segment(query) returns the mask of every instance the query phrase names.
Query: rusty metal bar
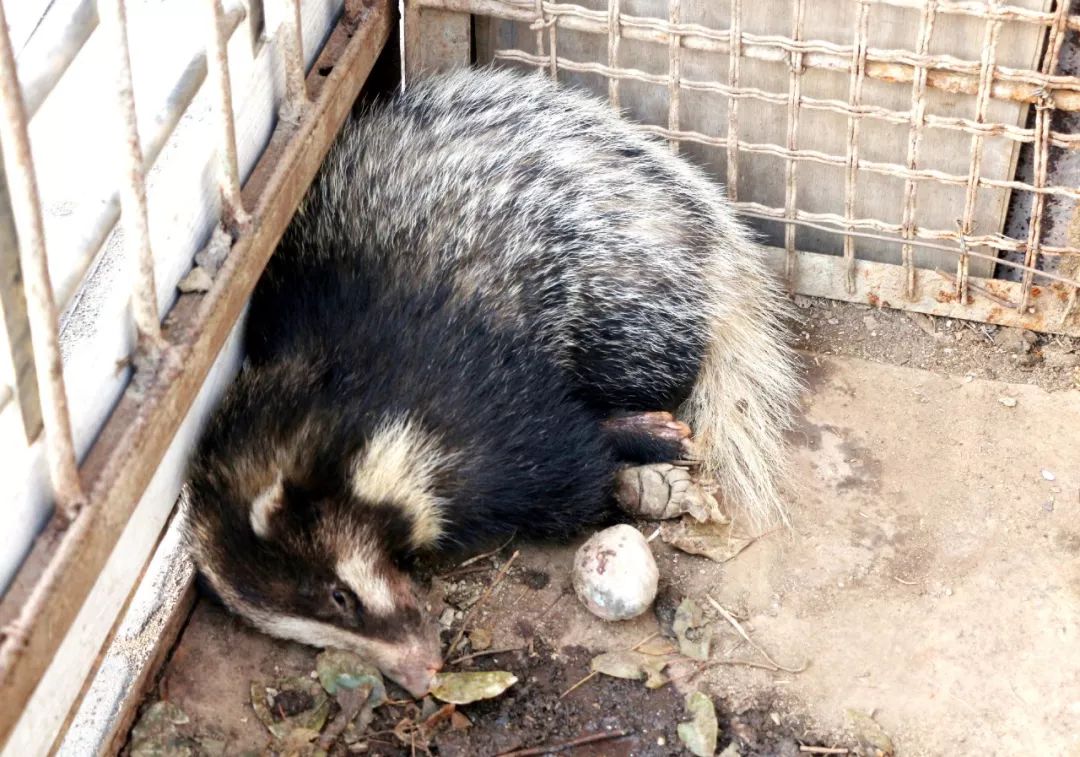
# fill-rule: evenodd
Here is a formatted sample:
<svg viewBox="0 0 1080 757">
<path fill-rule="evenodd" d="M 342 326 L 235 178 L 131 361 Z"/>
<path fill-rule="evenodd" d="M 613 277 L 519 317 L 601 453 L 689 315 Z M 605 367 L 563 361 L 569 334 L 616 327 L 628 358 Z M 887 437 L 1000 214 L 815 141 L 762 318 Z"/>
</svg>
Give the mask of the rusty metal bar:
<svg viewBox="0 0 1080 757">
<path fill-rule="evenodd" d="M 235 236 L 250 224 L 250 215 L 245 211 L 241 195 L 231 83 L 228 61 L 227 44 L 229 35 L 222 0 L 208 0 L 210 8 L 210 44 L 208 48 L 207 62 L 215 84 L 219 125 L 221 130 L 219 148 L 219 178 L 226 226 Z"/>
<path fill-rule="evenodd" d="M 99 23 L 97 1 L 93 0 L 62 0 L 49 8 L 41 23 L 19 55 L 20 81 L 27 117 L 32 119 Z"/>
<path fill-rule="evenodd" d="M 1037 192 L 1033 198 L 1030 220 L 1028 242 L 1025 252 L 1020 310 L 1027 310 L 1032 292 L 1033 272 L 1037 267 L 1040 250 L 1046 196 Z M 1034 151 L 1033 184 L 1037 189 L 1046 185 L 1050 153 L 1048 135 L 1056 102 L 1046 93 L 1035 105 L 1036 114 L 1035 123 L 1036 142 Z M 1043 74 L 1052 74 L 1058 67 L 1061 49 L 1067 30 L 1068 10 L 1070 3 L 1062 1 L 1058 6 L 1054 26 L 1051 27 L 1041 66 Z"/>
<path fill-rule="evenodd" d="M 797 149 L 800 111 L 799 104 L 801 93 L 802 76 L 804 69 L 802 52 L 792 52 L 787 58 L 788 76 L 788 90 L 786 98 L 786 136 L 785 143 L 789 151 L 794 155 Z M 785 210 L 789 217 L 793 217 L 796 210 L 798 189 L 797 178 L 798 163 L 792 158 L 787 158 L 785 162 L 784 184 Z M 786 257 L 784 279 L 790 283 L 794 279 L 796 260 L 795 256 L 796 230 L 795 225 L 786 225 L 784 229 Z M 793 40 L 802 40 L 803 32 L 806 0 L 795 0 L 793 5 L 791 31 Z"/>
<path fill-rule="evenodd" d="M 284 4 L 280 32 L 280 42 L 283 58 L 286 92 L 283 115 L 290 120 L 297 120 L 308 105 L 309 99 L 305 77 L 304 50 L 302 31 L 302 23 L 299 0 L 278 0 Z"/>
<path fill-rule="evenodd" d="M 919 54 L 906 51 L 868 48 L 865 74 L 868 78 L 897 83 L 912 83 L 918 75 L 918 67 L 927 68 L 927 86 L 952 93 L 977 95 L 980 69 L 979 62 L 961 60 L 948 55 Z M 785 37 L 745 33 L 741 33 L 742 55 L 747 58 L 784 64 L 792 52 L 802 52 L 805 67 L 850 72 L 853 47 L 819 40 L 795 41 Z M 991 95 L 996 99 L 1033 103 L 1045 94 L 1053 98 L 1057 110 L 1080 111 L 1080 82 L 1075 77 L 1050 75 L 1023 69 L 998 66 Z M 639 17 L 622 14 L 619 18 L 624 39 L 668 45 L 671 32 L 680 34 L 684 49 L 730 53 L 730 31 L 684 23 L 673 29 L 666 19 Z M 534 4 L 507 0 L 414 0 L 422 7 L 474 13 L 513 21 L 532 22 L 535 18 Z M 607 35 L 608 23 L 607 11 L 593 11 L 577 6 L 543 2 L 545 15 L 559 17 L 559 23 L 564 29 L 602 35 Z M 1080 16 L 1070 17 L 1070 28 L 1080 29 Z"/>
<path fill-rule="evenodd" d="M 5 175 L 0 160 L 0 313 L 6 333 L 19 409 L 27 442 L 32 443 L 43 429 L 39 390 L 21 265 L 19 259 L 19 249 L 18 238 Z"/>
<path fill-rule="evenodd" d="M 88 485 L 88 505 L 70 525 L 53 520 L 39 538 L 7 595 L 0 602 L 0 617 L 18 615 L 15 632 L 3 636 L 0 649 L 0 743 L 5 742 L 23 708 L 64 637 L 189 408 L 225 340 L 238 319 L 268 259 L 315 174 L 392 29 L 393 15 L 387 0 L 340 20 L 323 50 L 317 66 L 331 69 L 329 76 L 312 76 L 311 85 L 315 98 L 299 125 L 280 120 L 269 146 L 244 187 L 244 197 L 253 214 L 252 227 L 237 239 L 209 293 L 183 296 L 168 315 L 170 344 L 146 387 L 127 389 L 85 460 L 82 472 Z"/>
<path fill-rule="evenodd" d="M 139 355 L 152 361 L 164 346 L 158 309 L 154 264 L 149 228 L 143 153 L 139 137 L 131 71 L 125 0 L 110 0 L 106 5 L 105 22 L 116 57 L 117 115 L 117 132 L 122 138 L 120 188 L 119 192 L 125 231 L 125 242 L 135 262 L 132 310 L 139 337 Z"/>
<path fill-rule="evenodd" d="M 909 133 L 905 167 L 912 172 L 917 168 L 924 127 L 927 123 L 926 105 L 927 69 L 919 65 L 912 83 Z M 905 179 L 902 212 L 902 234 L 905 240 L 913 238 L 916 230 L 915 217 L 918 183 L 909 177 Z M 917 43 L 917 53 L 924 55 L 928 53 L 937 12 L 938 0 L 926 0 L 921 13 Z M 913 246 L 909 241 L 901 246 L 902 265 L 905 271 L 905 296 L 909 301 L 916 297 L 916 269 L 914 263 Z"/>
<path fill-rule="evenodd" d="M 683 56 L 681 56 L 681 41 L 678 35 L 671 35 L 671 41 L 667 47 L 667 76 L 669 80 L 667 87 L 667 128 L 676 133 L 679 131 L 680 101 L 683 90 L 679 83 L 683 75 Z M 673 26 L 678 25 L 680 12 L 679 0 L 667 0 L 667 20 Z M 668 143 L 674 153 L 678 155 L 678 139 L 672 139 Z"/>
<path fill-rule="evenodd" d="M 153 111 L 154 115 L 153 128 L 147 136 L 143 149 L 143 171 L 148 172 L 157 159 L 180 119 L 194 99 L 207 76 L 207 55 L 204 49 L 194 54 L 173 88 Z M 83 236 L 79 246 L 82 251 L 74 266 L 57 285 L 57 301 L 65 305 L 71 300 L 81 284 L 85 274 L 120 218 L 121 210 L 119 194 L 115 192 L 102 206 L 101 210 Z M 245 9 L 239 5 L 234 5 L 227 11 L 225 28 L 228 35 L 233 34 L 245 17 Z"/>
<path fill-rule="evenodd" d="M 72 435 L 58 334 L 58 313 L 49 276 L 42 215 L 28 132 L 28 119 L 20 91 L 13 52 L 4 11 L 0 3 L 0 140 L 8 181 L 9 195 L 20 246 L 20 260 L 25 283 L 28 316 L 39 389 L 42 393 L 42 412 L 48 466 L 58 511 L 67 519 L 74 517 L 84 501 Z"/>
<path fill-rule="evenodd" d="M 910 300 L 906 294 L 906 274 L 902 266 L 872 261 L 861 261 L 855 292 L 849 293 L 844 283 L 843 260 L 841 256 L 799 251 L 798 273 L 796 281 L 799 292 L 806 295 L 865 304 L 874 307 L 896 308 L 950 318 L 956 318 L 1031 330 L 1080 336 L 1080 321 L 1062 319 L 1068 306 L 1056 296 L 1040 298 L 1040 311 L 1033 313 L 1021 310 L 1015 305 L 1019 300 L 1022 285 L 1017 282 L 971 277 L 969 298 L 963 302 L 955 295 L 955 279 L 947 274 L 939 275 L 927 270 L 915 298 Z M 782 274 L 786 252 L 783 248 L 766 247 L 767 261 L 776 273 Z M 1051 291 L 1057 293 L 1063 291 L 1056 286 Z"/>
</svg>

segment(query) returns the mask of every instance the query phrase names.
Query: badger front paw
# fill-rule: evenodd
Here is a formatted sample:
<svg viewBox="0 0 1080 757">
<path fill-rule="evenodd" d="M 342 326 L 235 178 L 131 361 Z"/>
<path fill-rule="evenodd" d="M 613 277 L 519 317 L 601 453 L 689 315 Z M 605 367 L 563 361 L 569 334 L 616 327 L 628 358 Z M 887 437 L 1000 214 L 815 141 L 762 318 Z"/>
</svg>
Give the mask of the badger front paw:
<svg viewBox="0 0 1080 757">
<path fill-rule="evenodd" d="M 718 501 L 700 482 L 693 477 L 689 469 L 667 463 L 651 464 L 626 468 L 616 473 L 615 492 L 616 503 L 625 511 L 634 516 L 649 519 L 665 519 L 674 518 L 686 513 L 700 522 L 721 519 Z"/>
</svg>

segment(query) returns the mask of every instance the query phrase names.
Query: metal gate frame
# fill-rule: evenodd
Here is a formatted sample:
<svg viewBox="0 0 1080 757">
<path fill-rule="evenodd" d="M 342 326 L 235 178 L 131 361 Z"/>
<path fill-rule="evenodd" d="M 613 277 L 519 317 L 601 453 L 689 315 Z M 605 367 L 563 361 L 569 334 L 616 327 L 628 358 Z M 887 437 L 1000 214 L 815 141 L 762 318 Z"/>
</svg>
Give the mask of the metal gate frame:
<svg viewBox="0 0 1080 757">
<path fill-rule="evenodd" d="M 955 14 L 984 20 L 988 34 L 1008 20 L 1043 25 L 1050 35 L 1040 71 L 995 66 L 992 50 L 979 61 L 964 61 L 920 51 L 867 49 L 865 22 L 850 46 L 796 38 L 765 38 L 745 32 L 737 23 L 724 30 L 679 23 L 679 0 L 667 0 L 667 18 L 636 17 L 620 12 L 620 0 L 608 0 L 607 10 L 591 10 L 575 3 L 544 0 L 404 0 L 406 76 L 468 64 L 475 58 L 471 29 L 474 16 L 524 23 L 537 35 L 535 51 L 501 50 L 495 57 L 527 64 L 556 75 L 561 70 L 595 73 L 607 79 L 616 106 L 619 81 L 642 81 L 668 88 L 673 104 L 668 125 L 640 127 L 677 145 L 679 139 L 727 149 L 729 156 L 743 152 L 781 156 L 787 164 L 789 190 L 787 208 L 770 208 L 755 203 L 733 202 L 740 214 L 786 224 L 786 247 L 766 247 L 770 262 L 794 293 L 1080 337 L 1080 207 L 1070 227 L 1067 246 L 1059 249 L 1041 243 L 1039 235 L 1045 197 L 1063 191 L 1080 198 L 1080 187 L 1047 187 L 1046 170 L 1049 145 L 1080 149 L 1080 135 L 1053 133 L 1050 119 L 1055 110 L 1080 110 L 1080 78 L 1055 74 L 1056 59 L 1066 32 L 1080 30 L 1080 16 L 1070 16 L 1067 0 L 1051 13 L 994 3 L 989 6 L 955 0 L 854 0 L 861 14 L 875 4 L 920 11 L 924 31 L 935 14 Z M 936 117 L 921 112 L 917 100 L 929 88 L 975 95 L 981 104 L 992 98 L 1031 103 L 1037 110 L 1034 129 L 1009 128 L 1009 138 L 1036 144 L 1034 185 L 1018 181 L 989 182 L 978 175 L 946 176 L 939 171 L 871 164 L 849 148 L 847 156 L 827 156 L 785 145 L 760 144 L 679 130 L 678 93 L 685 87 L 736 99 L 746 97 L 786 103 L 789 111 L 799 108 L 798 81 L 803 69 L 816 67 L 849 73 L 856 95 L 851 102 L 810 102 L 813 107 L 845 114 L 852 125 L 869 116 L 907 123 L 900 113 L 879 113 L 857 101 L 858 84 L 866 78 L 912 83 L 913 95 L 911 127 L 913 135 Z M 853 241 L 859 237 L 892 241 L 881 222 L 844 215 L 802 213 L 791 202 L 795 167 L 801 160 L 846 166 L 848 175 L 863 169 L 903 177 L 909 189 L 920 181 L 936 181 L 965 186 L 970 200 L 979 184 L 1034 192 L 1033 221 L 1026 243 L 996 234 L 974 236 L 960 221 L 955 231 L 920 230 L 909 215 L 902 227 L 886 229 L 905 244 L 903 266 L 857 259 Z M 737 60 L 746 57 L 789 64 L 793 74 L 789 93 L 766 93 L 739 86 Z M 620 38 L 667 47 L 671 62 L 667 75 L 642 72 L 617 62 Z M 679 62 L 681 49 L 710 50 L 735 63 L 712 83 L 681 80 Z M 558 29 L 607 37 L 608 60 L 573 61 L 558 55 Z M 792 231 L 797 225 L 844 234 L 843 256 L 796 250 Z M 969 276 L 966 262 L 981 257 L 1016 267 L 1023 274 L 1020 282 Z M 955 273 L 914 267 L 910 248 L 946 250 L 958 257 Z M 1000 125 L 953 118 L 956 123 L 936 124 L 970 133 L 976 146 L 985 135 L 998 132 Z M 979 251 L 980 244 L 1024 254 L 1023 264 L 1007 262 Z M 1036 269 L 1039 255 L 1057 256 L 1076 265 L 1053 272 Z M 796 26 L 808 0 L 796 0 Z M 732 17 L 737 18 L 741 0 L 732 0 Z"/>
</svg>

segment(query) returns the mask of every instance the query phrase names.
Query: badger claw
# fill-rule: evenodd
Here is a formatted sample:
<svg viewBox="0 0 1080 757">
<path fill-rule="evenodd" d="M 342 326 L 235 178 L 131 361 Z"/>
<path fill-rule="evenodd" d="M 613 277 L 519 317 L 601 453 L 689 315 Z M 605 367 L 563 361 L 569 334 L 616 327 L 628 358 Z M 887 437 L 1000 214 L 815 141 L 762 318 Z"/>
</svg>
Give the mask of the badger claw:
<svg viewBox="0 0 1080 757">
<path fill-rule="evenodd" d="M 631 515 L 649 519 L 670 519 L 687 513 L 700 522 L 721 518 L 718 501 L 702 484 L 695 479 L 687 468 L 663 463 L 624 468 L 616 475 L 615 498 L 620 507 Z"/>
<path fill-rule="evenodd" d="M 687 424 L 676 419 L 669 411 L 650 411 L 616 416 L 603 421 L 602 426 L 608 430 L 637 432 L 658 439 L 678 444 L 681 452 L 681 458 L 678 462 L 694 463 L 700 459 L 697 446 L 692 437 L 692 430 Z"/>
</svg>

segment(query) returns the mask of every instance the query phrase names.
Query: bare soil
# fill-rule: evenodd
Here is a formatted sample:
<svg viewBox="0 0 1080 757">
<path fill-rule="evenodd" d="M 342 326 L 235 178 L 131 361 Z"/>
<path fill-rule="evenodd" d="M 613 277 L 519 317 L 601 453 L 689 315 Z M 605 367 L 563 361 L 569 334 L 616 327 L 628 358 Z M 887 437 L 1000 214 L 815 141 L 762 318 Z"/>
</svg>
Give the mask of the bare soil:
<svg viewBox="0 0 1080 757">
<path fill-rule="evenodd" d="M 470 725 L 442 723 L 420 744 L 393 735 L 402 720 L 421 720 L 432 708 L 395 692 L 368 731 L 330 753 L 484 755 L 624 731 L 627 735 L 566 751 L 575 755 L 686 755 L 674 729 L 687 718 L 685 695 L 699 689 L 716 705 L 720 728 L 718 754 L 796 756 L 804 745 L 874 755 L 854 711 L 871 715 L 901 755 L 1002 754 L 1080 754 L 1080 398 L 1075 341 L 804 299 L 800 303 L 808 385 L 799 427 L 792 434 L 797 484 L 790 494 L 793 528 L 766 534 L 723 565 L 651 541 L 664 587 L 655 611 L 621 623 L 604 623 L 584 609 L 569 586 L 575 546 L 510 545 L 502 553 L 456 572 L 453 565 L 433 566 L 429 611 L 444 620 L 448 639 L 514 549 L 522 550 L 510 571 L 473 615 L 469 627 L 490 633 L 491 649 L 513 651 L 474 657 L 453 668 L 511 670 L 520 681 L 498 699 L 459 707 Z M 316 650 L 262 637 L 208 602 L 200 601 L 147 701 L 168 700 L 186 713 L 187 750 L 166 754 L 285 754 L 250 708 L 250 684 L 312 673 Z M 665 612 L 684 596 L 704 607 L 715 637 L 712 668 L 668 667 L 675 681 L 653 691 L 638 682 L 595 676 L 564 697 L 563 693 L 586 677 L 593 655 L 629 647 L 664 628 Z M 731 612 L 745 632 L 785 670 L 761 670 L 762 657 L 709 604 L 710 597 Z M 639 523 L 647 537 L 656 524 Z"/>
</svg>

